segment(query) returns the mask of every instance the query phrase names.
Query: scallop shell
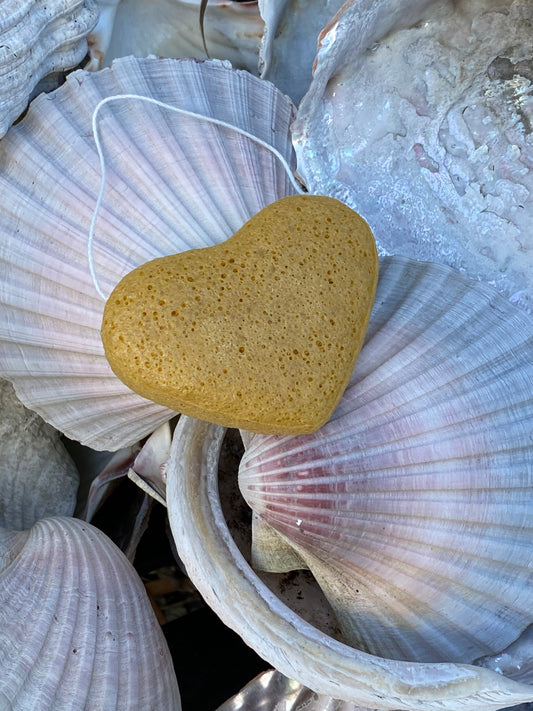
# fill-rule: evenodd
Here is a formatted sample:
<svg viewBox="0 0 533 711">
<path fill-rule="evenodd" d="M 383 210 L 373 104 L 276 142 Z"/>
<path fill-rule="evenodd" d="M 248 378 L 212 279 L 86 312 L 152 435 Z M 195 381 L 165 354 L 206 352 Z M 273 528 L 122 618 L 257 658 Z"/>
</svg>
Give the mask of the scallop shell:
<svg viewBox="0 0 533 711">
<path fill-rule="evenodd" d="M 104 709 L 108 711 L 147 711 L 151 709 L 180 709 L 179 692 L 166 642 L 138 575 L 115 545 L 101 532 L 87 523 L 74 519 L 57 517 L 40 520 L 29 531 L 15 532 L 0 530 L 0 706 L 11 711 L 26 711 L 37 708 L 41 711 L 65 711 L 72 709 Z"/>
<path fill-rule="evenodd" d="M 371 226 L 381 253 L 400 253 L 413 258 L 444 262 L 493 285 L 527 310 L 533 309 L 533 99 L 532 4 L 527 0 L 462 0 L 458 2 L 430 0 L 353 0 L 347 3 L 322 34 L 312 84 L 299 109 L 293 135 L 299 170 L 310 191 L 338 197 L 363 215 Z"/>
<path fill-rule="evenodd" d="M 110 64 L 113 59 L 129 55 L 141 57 L 153 54 L 166 57 L 206 57 L 200 26 L 200 0 L 100 0 L 102 11 L 99 24 L 89 38 L 93 60 L 88 68 L 95 69 Z M 258 70 L 259 45 L 263 32 L 263 24 L 256 1 L 242 2 L 231 0 L 209 0 L 203 22 L 206 45 L 210 57 L 230 61 L 234 67 L 245 69 L 257 76 Z"/>
<path fill-rule="evenodd" d="M 316 577 L 338 617 L 346 639 L 356 647 L 377 655 L 406 660 L 471 662 L 477 657 L 497 651 L 517 638 L 532 620 L 533 592 L 531 585 L 533 518 L 533 444 L 530 431 L 533 420 L 533 320 L 487 286 L 472 282 L 444 265 L 415 262 L 400 257 L 383 259 L 375 305 L 364 346 L 347 389 L 331 420 L 312 437 L 250 436 L 240 467 L 240 488 L 253 510 L 291 544 Z"/>
<path fill-rule="evenodd" d="M 72 68 L 82 61 L 87 52 L 86 36 L 97 23 L 98 15 L 92 0 L 49 0 L 44 4 L 37 0 L 4 0 L 0 9 L 0 137 L 4 135 L 12 123 L 21 115 L 40 80 L 48 75 Z"/>
<path fill-rule="evenodd" d="M 0 215 L 0 373 L 13 382 L 20 400 L 69 437 L 97 449 L 117 450 L 137 441 L 175 414 L 134 394 L 114 376 L 106 360 L 99 335 L 104 302 L 95 289 L 88 262 L 88 234 L 101 182 L 101 172 L 90 123 L 95 106 L 104 98 L 123 93 L 138 94 L 229 123 L 274 147 L 290 163 L 292 156 L 289 130 L 294 106 L 271 85 L 218 61 L 126 58 L 97 73 L 78 71 L 70 74 L 65 85 L 52 94 L 37 97 L 25 118 L 0 144 L 1 186 L 4 208 Z M 229 237 L 265 205 L 295 191 L 282 163 L 266 147 L 232 129 L 132 99 L 123 99 L 103 105 L 98 123 L 107 172 L 103 202 L 98 213 L 92 254 L 96 276 L 106 295 L 129 270 L 153 258 L 192 248 L 213 245 Z"/>
<path fill-rule="evenodd" d="M 465 664 L 445 663 L 417 663 L 392 660 L 368 654 L 335 640 L 298 616 L 267 588 L 246 562 L 228 530 L 218 495 L 218 459 L 225 429 L 215 425 L 181 416 L 175 431 L 167 473 L 167 505 L 172 532 L 181 558 L 191 579 L 206 601 L 226 624 L 240 634 L 244 640 L 281 673 L 320 694 L 368 708 L 392 711 L 492 711 L 510 705 L 533 700 L 533 687 L 484 668 Z"/>
<path fill-rule="evenodd" d="M 23 530 L 31 527 L 37 520 L 49 516 L 71 516 L 74 512 L 79 479 L 78 471 L 60 439 L 59 433 L 46 423 L 37 415 L 26 409 L 16 397 L 12 386 L 9 382 L 0 380 L 0 445 L 2 455 L 0 461 L 0 526 L 13 530 Z"/>
</svg>

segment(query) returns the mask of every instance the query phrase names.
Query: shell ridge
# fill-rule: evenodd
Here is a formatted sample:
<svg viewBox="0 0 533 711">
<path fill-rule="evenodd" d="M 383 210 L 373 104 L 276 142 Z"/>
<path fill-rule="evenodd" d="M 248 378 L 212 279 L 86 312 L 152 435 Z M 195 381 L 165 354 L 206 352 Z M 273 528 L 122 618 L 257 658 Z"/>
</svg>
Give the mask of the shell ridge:
<svg viewBox="0 0 533 711">
<path fill-rule="evenodd" d="M 389 621 L 393 629 L 400 629 L 411 621 L 415 627 L 424 626 L 433 627 L 437 624 L 448 631 L 455 629 L 459 637 L 464 634 L 460 620 L 479 617 L 483 608 L 481 601 L 489 596 L 496 607 L 504 604 L 497 589 L 491 593 L 489 586 L 482 595 L 479 591 L 479 584 L 485 582 L 483 574 L 481 581 L 477 581 L 478 588 L 465 584 L 461 577 L 456 577 L 455 586 L 448 585 L 454 567 L 461 576 L 466 568 L 459 554 L 455 552 L 452 559 L 448 560 L 445 573 L 438 569 L 434 569 L 430 578 L 425 575 L 424 554 L 419 554 L 421 568 L 412 559 L 412 550 L 410 560 L 385 558 L 379 548 L 372 555 L 367 549 L 360 561 L 337 569 L 342 577 L 347 576 L 350 585 L 366 586 L 369 592 L 368 603 L 375 615 L 380 614 L 371 599 L 389 600 L 388 607 L 392 616 Z M 512 640 L 519 634 L 523 623 L 523 607 L 518 606 L 513 599 L 508 597 L 505 605 L 507 624 L 511 624 L 511 613 L 514 609 L 515 624 L 514 631 L 507 630 L 507 639 Z M 477 624 L 477 632 L 464 635 L 469 638 L 472 649 L 479 650 L 481 643 L 483 648 L 491 650 L 492 630 Z M 440 637 L 435 645 L 429 645 L 437 655 L 433 661 L 451 658 L 442 654 Z M 458 657 L 458 647 L 448 651 L 453 661 L 465 661 L 465 656 Z M 351 620 L 357 612 L 346 608 L 340 597 L 341 608 Z M 329 568 L 331 564 L 320 553 L 314 552 L 321 564 Z M 316 570 L 316 566 L 309 562 L 308 554 L 298 548 L 299 553 L 303 556 L 312 570 Z M 425 589 L 424 604 L 419 601 L 420 586 Z M 401 602 L 406 593 L 413 598 L 409 605 Z M 443 594 L 449 601 L 446 607 L 441 607 Z M 366 649 L 372 650 L 361 637 L 359 641 Z M 419 650 L 414 660 L 421 659 Z M 327 580 L 321 583 L 328 590 Z M 397 606 L 401 613 L 392 611 Z M 391 580 L 390 571 L 395 573 Z M 394 590 L 402 591 L 399 596 Z M 370 571 L 367 562 L 372 566 Z M 394 599 L 395 604 L 390 607 Z"/>
<path fill-rule="evenodd" d="M 90 601 L 93 597 L 95 580 L 89 555 L 85 545 L 82 533 L 85 529 L 82 524 L 79 528 L 65 526 L 62 518 L 54 517 L 43 521 L 44 526 L 53 534 L 61 537 L 62 546 L 57 545 L 58 561 L 63 574 L 62 589 L 73 592 L 70 602 L 70 624 L 65 630 L 62 643 L 56 643 L 57 651 L 56 660 L 53 665 L 55 675 L 56 693 L 53 700 L 53 708 L 67 710 L 72 702 L 72 684 L 76 690 L 76 703 L 86 702 L 91 684 L 90 668 L 95 658 L 96 634 L 90 612 Z M 49 674 L 50 660 L 43 659 L 44 673 Z M 50 563 L 50 569 L 55 571 L 56 567 Z M 76 564 L 70 564 L 74 559 Z"/>
<path fill-rule="evenodd" d="M 50 545 L 50 541 L 65 543 L 61 539 L 61 535 L 50 523 L 50 519 L 43 519 L 35 524 L 29 531 L 25 547 L 19 554 L 20 568 L 28 567 L 24 576 L 28 582 L 25 587 L 27 592 L 25 617 L 19 616 L 23 608 L 16 609 L 16 616 L 20 642 L 16 656 L 11 658 L 7 665 L 6 689 L 11 688 L 10 696 L 22 707 L 26 704 L 33 704 L 38 701 L 49 705 L 52 700 L 50 688 L 60 675 L 65 662 L 65 658 L 55 658 L 53 647 L 58 638 L 64 638 L 70 634 L 67 626 L 63 632 L 51 612 L 59 607 L 63 581 L 73 575 L 73 571 L 67 571 L 59 546 Z M 42 560 L 47 551 L 51 552 L 53 562 L 60 562 L 60 579 L 51 576 L 52 566 L 46 567 L 44 577 L 42 573 Z M 25 644 L 27 638 L 32 636 L 36 639 L 32 646 Z M 30 567 L 23 557 L 30 551 Z M 70 607 L 63 611 L 67 619 L 70 614 Z M 49 668 L 51 657 L 54 657 L 54 664 Z M 15 680 L 19 681 L 17 687 L 11 686 Z M 8 620 L 8 628 L 13 625 L 13 620 Z M 19 673 L 22 668 L 26 670 L 24 676 Z M 17 665 L 13 665 L 13 659 L 17 659 Z M 47 538 L 47 533 L 51 533 L 51 538 Z M 43 601 L 44 605 L 36 603 Z"/>
<path fill-rule="evenodd" d="M 141 116 L 146 113 L 152 122 L 156 115 L 160 124 L 168 126 L 168 122 L 154 110 L 158 107 L 148 107 L 143 105 L 141 109 L 127 112 L 126 121 L 120 121 L 116 113 L 121 113 L 119 108 L 112 115 L 99 119 L 99 132 L 104 140 L 110 142 L 112 135 L 117 142 L 124 139 L 117 139 L 123 132 L 127 140 L 120 149 L 119 154 L 128 160 L 138 152 L 135 162 L 138 169 L 143 166 L 133 185 L 128 184 L 130 175 L 122 172 L 126 170 L 131 171 L 131 167 L 108 162 L 109 147 L 103 146 L 106 171 L 106 191 L 117 190 L 118 197 L 126 190 L 132 194 L 129 202 L 134 214 L 138 212 L 143 198 L 149 197 L 158 209 L 152 209 L 154 219 L 152 223 L 164 239 L 166 231 L 175 232 L 175 222 L 177 214 L 187 227 L 186 236 L 190 239 L 193 235 L 197 242 L 196 246 L 205 246 L 207 231 L 188 208 L 186 203 L 180 198 L 167 174 L 166 180 L 152 165 L 152 161 L 146 151 L 154 149 L 144 149 L 139 138 L 145 139 L 144 135 L 135 137 L 134 131 L 139 132 L 143 123 Z M 189 195 L 203 191 L 203 187 L 196 173 L 191 167 L 188 184 L 182 183 L 180 189 L 185 188 Z M 182 166 L 187 160 L 183 150 L 177 154 L 179 143 L 172 141 L 174 161 Z M 138 121 L 138 125 L 130 129 L 130 121 Z M 176 237 L 185 245 L 184 239 L 177 233 Z M 143 239 L 139 236 L 139 247 L 143 247 Z M 172 240 L 168 240 L 168 249 L 172 250 Z M 174 181 L 177 177 L 177 173 L 173 170 L 172 177 Z M 123 187 L 114 186 L 117 179 Z M 116 172 L 114 177 L 110 171 L 112 166 Z M 214 210 L 213 206 L 206 214 L 211 215 Z M 162 256 L 159 250 L 153 257 Z M 115 130 L 111 134 L 111 121 Z M 171 141 L 174 131 L 169 131 Z M 178 213 L 176 203 L 181 206 Z M 155 137 L 158 138 L 158 132 L 154 131 Z M 118 151 L 118 145 L 113 147 Z"/>
</svg>

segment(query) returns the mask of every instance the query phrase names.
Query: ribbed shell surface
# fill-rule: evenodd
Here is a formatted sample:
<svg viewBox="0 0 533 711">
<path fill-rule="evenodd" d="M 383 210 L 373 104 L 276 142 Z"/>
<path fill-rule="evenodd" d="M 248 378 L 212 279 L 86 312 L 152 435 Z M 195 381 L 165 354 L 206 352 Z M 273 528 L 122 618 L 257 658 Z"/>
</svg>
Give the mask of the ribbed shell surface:
<svg viewBox="0 0 533 711">
<path fill-rule="evenodd" d="M 132 443 L 154 430 L 174 413 L 133 393 L 113 375 L 104 355 L 100 332 L 104 303 L 92 281 L 88 259 L 88 234 L 101 182 L 101 171 L 91 127 L 92 114 L 100 99 L 123 93 L 143 95 L 235 125 L 275 147 L 290 162 L 292 157 L 289 128 L 294 113 L 290 101 L 269 84 L 219 62 L 126 58 L 97 73 L 80 71 L 70 74 L 65 85 L 52 94 L 37 97 L 24 120 L 0 143 L 0 185 L 4 208 L 0 215 L 0 372 L 14 383 L 18 395 L 25 404 L 70 437 L 98 449 L 115 450 Z M 107 170 L 104 196 L 96 222 L 92 255 L 98 281 L 106 296 L 128 271 L 153 258 L 224 241 L 265 205 L 294 191 L 282 164 L 269 150 L 237 132 L 133 99 L 122 99 L 103 106 L 97 120 Z"/>
<path fill-rule="evenodd" d="M 219 458 L 224 435 L 224 428 L 181 415 L 176 427 L 167 469 L 167 502 L 169 518 L 174 538 L 189 576 L 204 598 L 226 624 L 240 634 L 245 641 L 284 675 L 301 683 L 319 694 L 350 702 L 364 708 L 392 711 L 495 711 L 511 705 L 533 700 L 533 687 L 510 676 L 473 665 L 448 663 L 430 663 L 398 661 L 370 654 L 338 641 L 298 615 L 267 587 L 246 562 L 228 528 L 219 497 Z"/>
<path fill-rule="evenodd" d="M 533 564 L 533 321 L 490 287 L 468 280 L 448 267 L 395 257 L 382 260 L 378 289 L 366 341 L 345 394 L 330 421 L 314 434 L 293 437 L 249 435 L 239 474 L 241 491 L 253 510 L 289 542 L 309 566 L 338 615 L 347 639 L 355 646 L 380 656 L 416 661 L 471 661 L 483 654 L 494 653 L 516 639 L 532 620 L 533 592 L 530 581 Z"/>
<path fill-rule="evenodd" d="M 181 706 L 171 658 L 162 632 L 138 574 L 119 550 L 101 531 L 82 521 L 60 517 L 41 520 L 28 531 L 15 533 L 0 528 L 0 708 L 13 711 L 149 711 L 156 709 L 179 711 Z"/>
</svg>

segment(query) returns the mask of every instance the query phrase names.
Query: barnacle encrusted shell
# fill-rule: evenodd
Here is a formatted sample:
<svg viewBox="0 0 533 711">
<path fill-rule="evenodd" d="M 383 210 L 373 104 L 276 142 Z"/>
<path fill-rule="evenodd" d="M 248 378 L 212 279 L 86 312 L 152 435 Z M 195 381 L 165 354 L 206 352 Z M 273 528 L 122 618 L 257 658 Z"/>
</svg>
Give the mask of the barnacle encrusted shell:
<svg viewBox="0 0 533 711">
<path fill-rule="evenodd" d="M 5 0 L 0 7 L 0 137 L 4 135 L 10 126 L 25 109 L 38 82 L 44 77 L 76 66 L 87 53 L 87 35 L 97 23 L 98 13 L 92 0 L 49 0 L 45 3 L 35 0 Z"/>
<path fill-rule="evenodd" d="M 431 0 L 359 0 L 347 3 L 322 34 L 312 85 L 300 106 L 294 132 L 299 171 L 311 192 L 320 192 L 344 200 L 370 223 L 381 253 L 400 253 L 414 258 L 445 262 L 476 278 L 492 283 L 503 293 L 530 311 L 533 297 L 533 90 L 533 6 L 529 0 L 470 0 L 438 2 Z"/>
<path fill-rule="evenodd" d="M 79 476 L 75 465 L 60 439 L 59 433 L 34 413 L 26 409 L 15 395 L 12 385 L 8 381 L 0 380 L 0 526 L 13 530 L 29 529 L 37 520 L 50 516 L 70 516 L 74 513 Z"/>
<path fill-rule="evenodd" d="M 346 639 L 357 648 L 394 659 L 471 662 L 483 654 L 494 653 L 516 639 L 532 620 L 533 592 L 529 580 L 533 563 L 531 498 L 533 491 L 533 446 L 529 424 L 533 416 L 533 320 L 488 286 L 472 282 L 444 265 L 415 262 L 398 257 L 384 259 L 367 337 L 348 388 L 330 421 L 312 436 L 283 437 L 250 435 L 239 473 L 241 491 L 253 510 L 288 541 L 314 574 L 338 616 Z"/>
<path fill-rule="evenodd" d="M 175 413 L 135 395 L 117 379 L 107 363 L 99 334 L 105 301 L 98 295 L 91 277 L 88 256 L 88 235 L 102 176 L 91 127 L 92 113 L 100 100 L 121 93 L 141 95 L 229 123 L 274 147 L 290 164 L 292 157 L 289 127 L 294 115 L 292 103 L 270 84 L 218 61 L 127 58 L 100 72 L 74 71 L 61 89 L 35 99 L 25 119 L 11 130 L 0 145 L 0 183 L 4 207 L 0 215 L 0 373 L 14 383 L 18 395 L 25 404 L 70 437 L 97 449 L 115 450 L 137 441 Z M 264 206 L 295 191 L 281 162 L 270 150 L 234 130 L 133 99 L 121 99 L 103 106 L 97 122 L 106 166 L 105 192 L 96 223 L 92 255 L 96 276 L 106 296 L 127 272 L 151 259 L 197 247 L 209 246 L 227 239 Z"/>
<path fill-rule="evenodd" d="M 0 527 L 0 707 L 12 711 L 26 711 L 31 708 L 41 711 L 63 711 L 86 708 L 114 711 L 146 711 L 150 709 L 167 709 L 177 711 L 181 708 L 178 688 L 168 647 L 140 579 L 124 555 L 103 533 L 89 524 L 75 519 L 55 517 L 40 520 L 29 531 L 13 532 Z"/>
<path fill-rule="evenodd" d="M 220 430 L 185 418 L 178 423 L 167 469 L 167 505 L 174 537 L 191 579 L 218 614 L 278 670 L 321 694 L 380 709 L 496 709 L 533 698 L 533 688 L 497 674 L 489 678 L 472 665 L 482 649 L 494 654 L 519 637 L 531 622 L 531 493 L 533 489 L 533 450 L 530 437 L 533 328 L 532 319 L 488 286 L 470 281 L 448 266 L 394 258 L 383 258 L 374 309 L 351 384 L 329 423 L 314 435 L 283 437 L 246 434 L 241 476 L 242 491 L 263 518 L 280 531 L 314 572 L 339 613 L 346 594 L 361 601 L 352 620 L 342 619 L 351 648 L 309 626 L 282 605 L 251 571 L 230 538 L 218 501 L 216 478 Z"/>
</svg>

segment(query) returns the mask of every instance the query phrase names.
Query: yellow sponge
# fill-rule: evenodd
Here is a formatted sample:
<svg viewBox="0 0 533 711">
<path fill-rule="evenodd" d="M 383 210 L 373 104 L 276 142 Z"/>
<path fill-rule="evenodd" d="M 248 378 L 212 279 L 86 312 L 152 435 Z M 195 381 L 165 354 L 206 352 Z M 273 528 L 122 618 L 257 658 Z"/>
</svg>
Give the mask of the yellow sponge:
<svg viewBox="0 0 533 711">
<path fill-rule="evenodd" d="M 311 433 L 329 419 L 348 382 L 363 341 L 374 298 L 378 274 L 378 259 L 374 239 L 366 222 L 347 206 L 331 197 L 300 195 L 284 198 L 264 208 L 223 244 L 155 259 L 133 270 L 120 281 L 106 303 L 102 327 L 102 338 L 107 358 L 115 374 L 136 393 L 182 413 L 224 425 L 265 433 Z"/>
</svg>

